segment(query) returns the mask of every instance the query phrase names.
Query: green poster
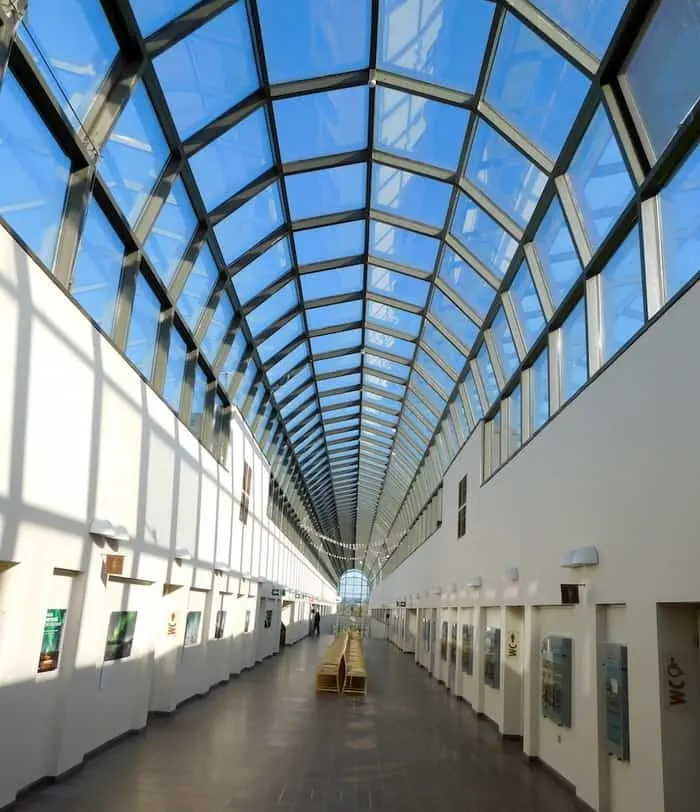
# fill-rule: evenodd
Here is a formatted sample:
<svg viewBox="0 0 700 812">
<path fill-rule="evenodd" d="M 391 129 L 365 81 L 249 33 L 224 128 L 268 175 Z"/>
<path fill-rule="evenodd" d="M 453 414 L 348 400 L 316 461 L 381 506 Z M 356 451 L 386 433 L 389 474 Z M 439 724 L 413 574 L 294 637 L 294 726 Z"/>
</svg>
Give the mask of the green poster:
<svg viewBox="0 0 700 812">
<path fill-rule="evenodd" d="M 62 634 L 66 613 L 66 609 L 48 609 L 46 615 L 45 622 L 38 666 L 38 673 L 53 671 L 58 668 L 59 657 Z"/>
<path fill-rule="evenodd" d="M 117 660 L 129 657 L 131 653 L 136 622 L 137 612 L 123 611 L 111 612 L 109 623 L 104 657 L 105 661 Z"/>
<path fill-rule="evenodd" d="M 186 620 L 184 646 L 191 646 L 199 644 L 199 633 L 202 613 L 199 611 L 189 611 Z"/>
</svg>

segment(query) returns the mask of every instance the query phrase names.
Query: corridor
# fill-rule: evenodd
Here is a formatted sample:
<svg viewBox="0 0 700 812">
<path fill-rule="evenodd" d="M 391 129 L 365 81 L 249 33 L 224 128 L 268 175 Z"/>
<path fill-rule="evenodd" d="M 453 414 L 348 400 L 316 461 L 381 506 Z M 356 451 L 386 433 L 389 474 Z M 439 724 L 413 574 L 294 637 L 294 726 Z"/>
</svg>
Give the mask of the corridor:
<svg viewBox="0 0 700 812">
<path fill-rule="evenodd" d="M 17 804 L 17 812 L 264 812 L 268 810 L 296 810 L 300 812 L 417 812 L 429 809 L 444 812 L 569 812 L 578 808 L 573 796 L 548 774 L 522 757 L 518 743 L 503 742 L 490 724 L 477 720 L 466 705 L 455 700 L 408 657 L 384 641 L 367 640 L 364 646 L 369 676 L 369 696 L 355 699 L 314 694 L 314 667 L 330 639 L 306 639 L 209 693 L 206 697 L 186 704 L 169 717 L 154 719 L 142 734 L 129 737 L 86 762 L 85 767 L 63 781 L 30 795 Z"/>
</svg>

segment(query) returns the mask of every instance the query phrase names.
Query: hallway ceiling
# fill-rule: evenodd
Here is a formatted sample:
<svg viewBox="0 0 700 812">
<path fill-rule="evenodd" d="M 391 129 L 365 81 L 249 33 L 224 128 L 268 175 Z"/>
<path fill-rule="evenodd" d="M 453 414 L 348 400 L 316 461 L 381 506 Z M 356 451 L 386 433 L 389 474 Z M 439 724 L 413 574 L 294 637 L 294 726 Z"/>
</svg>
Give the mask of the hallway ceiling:
<svg viewBox="0 0 700 812">
<path fill-rule="evenodd" d="M 436 435 L 445 457 L 453 456 L 474 424 L 496 402 L 529 351 L 529 335 L 557 307 L 557 281 L 581 273 L 580 245 L 588 244 L 585 232 L 573 245 L 563 217 L 578 212 L 572 231 L 606 215 L 600 194 L 581 201 L 561 177 L 599 103 L 591 86 L 614 67 L 611 42 L 626 5 L 625 0 L 501 0 L 202 0 L 106 0 L 101 4 L 118 49 L 131 101 L 117 120 L 101 159 L 103 178 L 139 189 L 154 170 L 143 158 L 154 155 L 164 132 L 168 156 L 150 193 L 161 210 L 144 242 L 183 233 L 189 246 L 176 273 L 159 275 L 165 288 L 184 285 L 210 261 L 226 276 L 210 321 L 191 330 L 221 386 L 247 419 L 279 477 L 287 469 L 306 495 L 320 533 L 352 546 L 326 544 L 339 571 L 374 561 Z M 156 115 L 151 122 L 133 104 L 141 77 Z M 547 248 L 532 249 L 534 234 L 542 223 Z M 213 347 L 209 326 L 221 326 Z"/>
</svg>

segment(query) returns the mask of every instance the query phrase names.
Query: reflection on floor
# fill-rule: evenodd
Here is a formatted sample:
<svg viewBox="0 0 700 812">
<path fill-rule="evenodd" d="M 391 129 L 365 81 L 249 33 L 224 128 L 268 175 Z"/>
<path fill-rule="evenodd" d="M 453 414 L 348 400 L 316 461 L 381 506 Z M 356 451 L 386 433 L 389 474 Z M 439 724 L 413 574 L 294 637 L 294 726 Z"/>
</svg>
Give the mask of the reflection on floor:
<svg viewBox="0 0 700 812">
<path fill-rule="evenodd" d="M 73 776 L 26 798 L 16 808 L 22 812 L 261 812 L 295 809 L 299 812 L 424 812 L 429 809 L 444 812 L 573 812 L 577 807 L 573 796 L 540 768 L 531 765 L 521 756 L 519 745 L 502 741 L 490 724 L 477 720 L 466 705 L 458 702 L 407 657 L 384 641 L 365 642 L 369 690 L 367 698 L 315 694 L 314 666 L 331 640 L 323 638 L 307 639 L 199 699 L 185 705 L 171 717 L 154 720 L 142 735 L 129 737 L 90 760 Z"/>
</svg>

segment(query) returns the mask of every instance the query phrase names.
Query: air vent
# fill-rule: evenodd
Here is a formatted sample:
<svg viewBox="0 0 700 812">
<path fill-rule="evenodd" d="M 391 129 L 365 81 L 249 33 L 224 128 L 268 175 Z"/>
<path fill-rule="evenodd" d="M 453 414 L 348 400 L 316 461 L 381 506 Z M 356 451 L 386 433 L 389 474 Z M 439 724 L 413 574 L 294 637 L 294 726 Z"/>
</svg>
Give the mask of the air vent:
<svg viewBox="0 0 700 812">
<path fill-rule="evenodd" d="M 563 605 L 578 605 L 580 602 L 580 585 L 576 584 L 561 584 L 561 599 Z"/>
</svg>

